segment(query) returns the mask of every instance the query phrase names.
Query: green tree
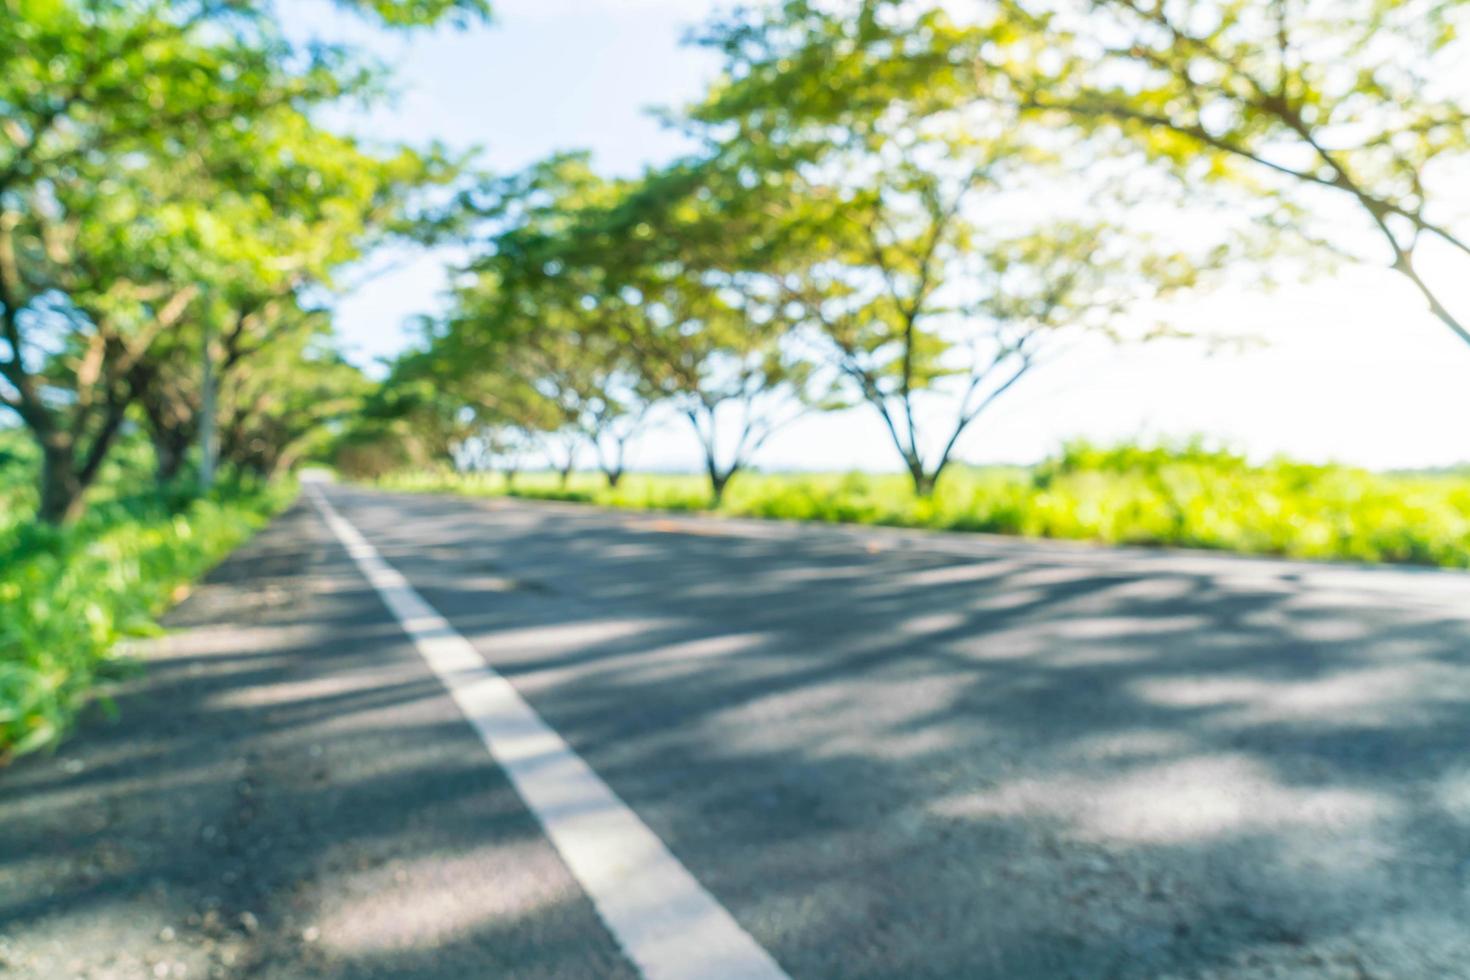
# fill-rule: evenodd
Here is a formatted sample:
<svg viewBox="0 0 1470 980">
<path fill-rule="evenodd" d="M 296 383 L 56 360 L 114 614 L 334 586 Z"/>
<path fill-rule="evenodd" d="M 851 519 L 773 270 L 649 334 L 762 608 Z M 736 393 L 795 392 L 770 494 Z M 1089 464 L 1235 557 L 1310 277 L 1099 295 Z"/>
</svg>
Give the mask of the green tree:
<svg viewBox="0 0 1470 980">
<path fill-rule="evenodd" d="M 199 243 L 187 233 L 151 239 L 157 228 L 197 229 L 211 221 L 193 202 L 178 200 L 160 186 L 158 170 L 142 174 L 114 174 L 109 184 L 53 184 L 46 216 L 9 211 L 0 225 L 0 291 L 7 344 L 0 397 L 20 417 L 41 450 L 40 517 L 53 522 L 77 516 L 83 491 L 96 476 L 145 377 L 141 362 L 150 345 L 177 325 L 199 297 L 199 283 L 173 274 Z"/>
<path fill-rule="evenodd" d="M 301 325 L 287 337 L 268 346 L 251 359 L 251 371 L 230 373 L 221 387 L 219 403 L 220 460 L 238 476 L 271 480 L 300 462 L 324 450 L 333 437 L 333 428 L 358 414 L 372 383 L 337 351 L 332 343 L 330 319 L 323 311 L 303 311 Z"/>
<path fill-rule="evenodd" d="M 473 418 L 464 398 L 435 375 L 438 361 L 422 347 L 405 351 L 390 363 L 387 375 L 370 391 L 357 415 L 343 426 L 328 454 L 333 464 L 346 475 L 375 478 L 403 468 L 453 467 L 462 448 L 474 434 Z"/>
<path fill-rule="evenodd" d="M 431 239 L 438 233 L 423 227 L 417 197 L 454 176 L 456 165 L 434 153 L 423 155 L 403 149 L 386 158 L 366 153 L 349 139 L 313 130 L 296 117 L 297 132 L 280 141 L 279 153 L 290 165 L 272 167 L 269 155 L 256 158 L 256 176 L 271 188 L 270 195 L 252 198 L 253 209 L 231 209 L 229 200 L 212 202 L 209 214 L 226 221 L 233 233 L 233 249 L 218 245 L 189 269 L 205 293 L 178 328 L 153 343 L 142 363 L 148 375 L 139 396 L 159 463 L 159 479 L 165 483 L 175 478 L 185 454 L 198 441 L 202 403 L 201 354 L 207 354 L 217 387 L 240 386 L 259 360 L 280 344 L 301 348 L 300 336 L 318 331 L 316 308 L 342 289 L 340 271 L 390 241 Z"/>
<path fill-rule="evenodd" d="M 891 91 L 922 91 L 932 100 L 956 106 L 978 102 L 1015 109 L 1051 129 L 1071 128 L 1093 139 L 1076 153 L 1083 162 L 1131 150 L 1176 175 L 1185 208 L 1203 202 L 1217 215 L 1220 204 L 1251 212 L 1276 233 L 1370 265 L 1385 262 L 1413 285 L 1433 315 L 1463 341 L 1470 342 L 1470 325 L 1422 268 L 1426 251 L 1470 260 L 1469 218 L 1459 188 L 1470 159 L 1470 83 L 1461 69 L 1470 53 L 1466 30 L 1470 7 L 1458 0 L 1190 0 L 1002 0 L 967 6 L 924 0 L 848 0 L 833 4 L 786 0 L 773 32 L 749 12 L 719 22 L 706 40 L 746 63 L 746 75 L 792 97 L 766 101 L 773 118 L 786 114 L 785 104 L 839 111 L 855 86 L 865 88 L 874 102 Z M 752 108 L 763 99 L 757 86 L 736 86 L 720 102 L 725 109 Z M 840 79 L 825 96 L 813 91 L 821 77 Z M 1123 179 L 1144 179 L 1137 168 Z"/>
<path fill-rule="evenodd" d="M 746 10 L 711 27 L 703 41 L 726 54 L 726 74 L 688 118 L 716 147 L 707 170 L 722 235 L 741 241 L 732 274 L 763 284 L 762 293 L 788 305 L 854 397 L 876 410 L 920 497 L 930 495 L 961 439 L 984 411 L 1081 327 L 1122 335 L 1132 310 L 1196 282 L 1201 268 L 1220 259 L 1209 253 L 1194 255 L 1124 229 L 1106 217 L 1125 208 L 1103 182 L 1065 166 L 1078 142 L 1029 125 L 1013 111 L 959 101 L 933 78 L 946 64 L 933 47 L 952 25 L 942 12 L 880 3 L 835 6 L 793 1 L 770 10 Z M 1042 216 L 1028 203 L 1045 198 L 1050 204 Z"/>
<path fill-rule="evenodd" d="M 1432 241 L 1470 260 L 1470 232 L 1460 187 L 1470 156 L 1470 85 L 1461 69 L 1470 54 L 1465 38 L 1470 6 L 1443 0 L 1349 0 L 1328 4 L 1300 0 L 1216 0 L 1179 5 L 1147 0 L 1102 0 L 1094 2 L 1006 2 L 986 34 L 1003 42 L 979 47 L 986 95 L 1016 102 L 1031 112 L 1121 134 L 1189 181 L 1208 182 L 1266 200 L 1276 220 L 1368 263 L 1376 260 L 1359 228 L 1377 238 L 1394 270 L 1408 278 L 1440 321 L 1469 344 L 1470 327 L 1420 271 L 1420 246 Z M 1346 226 L 1330 224 L 1354 212 L 1359 220 Z"/>
<path fill-rule="evenodd" d="M 642 279 L 635 288 L 643 299 L 636 315 L 621 320 L 619 334 L 635 357 L 641 379 L 654 398 L 687 419 L 699 445 L 716 507 L 732 478 L 749 467 L 756 455 L 772 436 L 802 415 L 815 400 L 814 367 L 787 343 L 788 322 L 780 318 L 752 319 L 744 305 L 732 302 L 720 290 L 681 272 L 662 277 Z"/>
<path fill-rule="evenodd" d="M 670 408 L 688 421 L 699 445 L 716 506 L 732 478 L 747 467 L 770 438 L 809 410 L 827 403 L 830 391 L 819 371 L 790 336 L 793 320 L 781 299 L 741 274 L 749 244 L 728 219 L 731 213 L 711 191 L 711 171 L 706 161 L 690 160 L 648 174 L 612 207 L 583 219 L 568 264 L 585 263 L 599 268 L 600 292 L 588 299 L 614 337 L 629 352 L 647 401 Z"/>
<path fill-rule="evenodd" d="M 503 339 L 509 342 L 500 360 L 500 369 L 527 383 L 544 402 L 545 416 L 539 441 L 565 487 L 583 448 L 591 448 L 610 486 L 616 486 L 622 478 L 629 443 L 637 436 L 646 412 L 626 349 L 588 317 L 591 312 L 578 303 L 567 307 L 541 302 L 518 310 L 519 329 Z"/>
<path fill-rule="evenodd" d="M 544 402 L 543 431 L 535 434 L 546 456 L 566 483 L 583 448 L 591 448 L 610 485 L 616 486 L 625 470 L 627 447 L 640 431 L 647 407 L 633 359 L 607 319 L 611 304 L 598 302 L 606 269 L 575 231 L 588 213 L 602 213 L 617 200 L 625 185 L 596 176 L 585 153 L 560 154 L 477 190 L 470 206 L 484 228 L 480 255 L 468 265 L 439 345 L 443 358 L 468 372 L 493 372 L 513 383 L 523 383 Z"/>
<path fill-rule="evenodd" d="M 272 210 L 277 232 L 296 222 L 295 208 L 329 204 L 335 188 L 373 177 L 293 162 L 343 145 L 306 122 L 306 111 L 350 94 L 371 93 L 379 76 L 341 47 L 292 48 L 275 29 L 268 4 L 102 0 L 4 0 L 0 22 L 0 140 L 0 406 L 15 411 L 42 450 L 41 518 L 54 522 L 74 517 L 127 412 L 149 380 L 143 359 L 154 342 L 173 331 L 196 303 L 223 253 L 249 251 L 234 222 Z M 481 0 L 410 2 L 379 1 L 359 7 L 395 27 L 485 12 Z"/>
</svg>

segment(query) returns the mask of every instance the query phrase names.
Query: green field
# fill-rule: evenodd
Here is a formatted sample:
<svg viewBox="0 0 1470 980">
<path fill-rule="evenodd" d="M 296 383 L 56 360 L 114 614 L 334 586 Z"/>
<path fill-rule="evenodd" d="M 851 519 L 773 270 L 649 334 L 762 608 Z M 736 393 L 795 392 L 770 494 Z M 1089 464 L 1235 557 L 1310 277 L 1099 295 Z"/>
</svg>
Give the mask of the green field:
<svg viewBox="0 0 1470 980">
<path fill-rule="evenodd" d="M 289 499 L 290 487 L 225 489 L 205 499 L 170 498 L 153 490 L 128 493 L 121 488 L 149 488 L 146 453 L 118 452 L 81 521 L 59 528 L 32 523 L 34 467 L 30 447 L 11 433 L 0 432 L 0 760 L 56 743 L 89 700 L 97 684 L 126 670 L 130 664 L 125 639 L 157 633 L 156 617 L 178 596 L 180 590 L 249 536 Z"/>
<path fill-rule="evenodd" d="M 904 476 L 864 474 L 741 474 L 731 485 L 718 512 L 731 515 L 998 533 L 1122 544 L 1206 548 L 1250 554 L 1470 568 L 1470 477 L 1461 474 L 1394 475 L 1341 466 L 1303 464 L 1282 459 L 1255 466 L 1238 456 L 1197 447 L 1098 447 L 1076 444 L 1034 468 L 957 469 L 946 474 L 932 500 L 917 499 Z M 519 474 L 512 494 L 636 509 L 704 510 L 709 499 L 706 481 L 696 476 L 631 474 L 613 491 L 598 474 L 575 474 L 565 489 L 553 473 Z M 503 476 L 425 471 L 391 475 L 375 482 L 384 489 L 494 496 L 508 493 Z"/>
</svg>

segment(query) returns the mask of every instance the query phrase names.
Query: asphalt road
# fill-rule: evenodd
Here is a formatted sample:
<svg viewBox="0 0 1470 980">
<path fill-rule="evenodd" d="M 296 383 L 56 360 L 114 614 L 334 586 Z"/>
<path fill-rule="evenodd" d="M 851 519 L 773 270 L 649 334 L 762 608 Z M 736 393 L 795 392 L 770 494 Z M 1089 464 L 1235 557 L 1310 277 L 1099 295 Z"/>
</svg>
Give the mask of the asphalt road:
<svg viewBox="0 0 1470 980">
<path fill-rule="evenodd" d="M 941 535 L 613 513 L 568 506 L 401 496 L 330 487 L 333 506 L 494 667 L 791 978 L 1470 977 L 1470 577 Z M 0 774 L 0 977 L 621 977 L 638 975 L 568 865 L 318 513 L 302 503 L 224 566 L 172 618 L 177 631 L 152 651 L 150 670 L 117 690 L 118 718 L 96 718 L 55 757 L 26 759 Z"/>
</svg>

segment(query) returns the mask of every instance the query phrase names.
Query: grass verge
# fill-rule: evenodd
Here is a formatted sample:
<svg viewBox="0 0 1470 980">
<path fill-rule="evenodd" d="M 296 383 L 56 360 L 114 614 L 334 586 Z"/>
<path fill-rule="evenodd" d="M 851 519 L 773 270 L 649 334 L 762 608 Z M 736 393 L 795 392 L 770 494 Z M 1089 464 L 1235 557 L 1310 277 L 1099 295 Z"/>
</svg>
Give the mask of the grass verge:
<svg viewBox="0 0 1470 980">
<path fill-rule="evenodd" d="M 238 546 L 290 500 L 295 488 L 231 489 L 190 501 L 171 501 L 157 493 L 98 500 L 77 524 L 59 530 L 18 518 L 33 509 L 28 483 L 14 478 L 8 487 L 0 480 L 0 761 L 56 744 L 102 681 L 118 676 L 130 663 L 125 640 L 158 632 L 156 619 L 178 596 L 181 589 Z"/>
<path fill-rule="evenodd" d="M 1345 466 L 1308 464 L 1281 459 L 1253 466 L 1242 457 L 1193 444 L 1156 447 L 1125 445 L 1104 448 L 1077 442 L 1034 468 L 955 469 L 945 475 L 932 499 L 916 498 L 904 476 L 879 474 L 741 474 L 732 483 L 718 512 L 730 515 L 997 533 L 1135 545 L 1188 547 L 1297 558 L 1470 568 L 1470 478 L 1463 474 L 1383 474 Z M 708 483 L 696 476 L 631 474 L 614 490 L 597 474 L 578 474 L 563 488 L 554 473 L 521 474 L 512 490 L 502 476 L 428 471 L 395 474 L 375 481 L 375 485 L 390 490 L 571 500 L 629 509 L 708 510 Z"/>
</svg>

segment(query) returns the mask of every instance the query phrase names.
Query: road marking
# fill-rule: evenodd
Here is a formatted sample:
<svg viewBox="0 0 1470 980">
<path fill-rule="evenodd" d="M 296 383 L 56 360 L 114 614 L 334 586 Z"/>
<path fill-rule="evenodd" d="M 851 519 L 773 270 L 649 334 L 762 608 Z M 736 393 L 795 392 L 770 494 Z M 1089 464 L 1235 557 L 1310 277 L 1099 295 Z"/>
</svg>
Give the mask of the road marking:
<svg viewBox="0 0 1470 980">
<path fill-rule="evenodd" d="M 318 486 L 308 484 L 307 493 L 333 532 L 445 687 L 494 759 L 500 764 L 629 959 L 650 980 L 790 980 L 775 961 L 706 890 L 623 801 L 483 658 L 328 501 Z"/>
</svg>

